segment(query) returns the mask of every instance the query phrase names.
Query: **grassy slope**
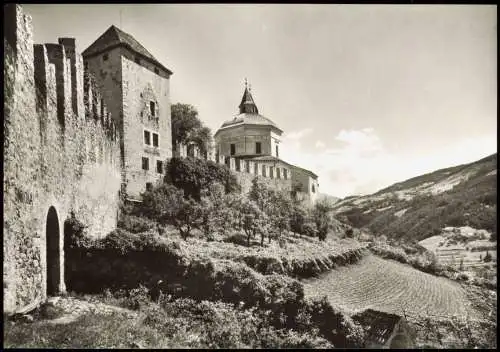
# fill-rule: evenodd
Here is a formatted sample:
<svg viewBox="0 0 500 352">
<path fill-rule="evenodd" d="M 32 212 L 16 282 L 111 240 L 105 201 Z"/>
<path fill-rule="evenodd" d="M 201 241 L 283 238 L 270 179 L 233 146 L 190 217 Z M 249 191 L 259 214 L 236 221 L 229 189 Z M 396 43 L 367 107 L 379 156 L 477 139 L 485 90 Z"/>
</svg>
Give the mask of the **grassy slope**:
<svg viewBox="0 0 500 352">
<path fill-rule="evenodd" d="M 306 296 L 313 297 L 327 295 L 332 305 L 341 307 L 350 314 L 369 308 L 406 316 L 416 334 L 417 347 L 448 348 L 459 348 L 481 346 L 488 348 L 496 346 L 496 316 L 491 316 L 496 310 L 496 292 L 472 287 L 462 286 L 455 282 L 418 271 L 406 265 L 372 256 L 366 256 L 357 264 L 336 269 L 327 274 L 320 280 L 306 280 L 304 283 Z"/>
<path fill-rule="evenodd" d="M 303 333 L 274 329 L 252 310 L 238 309 L 230 305 L 218 302 L 196 302 L 188 299 L 176 300 L 164 300 L 159 304 L 146 301 L 146 297 L 142 297 L 142 302 L 136 313 L 128 318 L 117 312 L 106 314 L 102 312 L 85 313 L 76 320 L 65 324 L 55 324 L 45 318 L 38 319 L 30 324 L 8 321 L 4 321 L 5 330 L 4 345 L 8 348 L 169 348 L 277 348 L 281 347 L 294 348 L 327 348 L 331 346 L 326 340 Z M 91 298 L 122 306 L 130 304 L 130 299 L 118 299 L 100 296 Z"/>
<path fill-rule="evenodd" d="M 434 276 L 414 269 L 407 265 L 370 255 L 362 259 L 358 264 L 339 268 L 329 273 L 321 280 L 316 280 L 306 283 L 306 294 L 315 295 L 327 295 L 332 302 L 354 311 L 370 308 L 400 315 L 403 308 L 414 314 L 421 314 L 427 311 L 440 315 L 467 314 L 476 315 L 475 311 L 466 307 L 468 299 L 463 289 L 459 284 L 447 279 Z M 334 284 L 336 290 L 330 290 Z"/>
<path fill-rule="evenodd" d="M 343 208 L 335 215 L 344 217 L 355 227 L 366 227 L 379 236 L 383 234 L 390 238 L 419 241 L 428 237 L 439 234 L 442 228 L 446 226 L 463 226 L 467 225 L 479 229 L 484 229 L 496 233 L 496 174 L 490 174 L 491 170 L 496 170 L 497 159 L 495 154 L 474 163 L 441 170 L 396 184 L 374 194 L 377 198 L 370 196 L 364 197 L 358 206 L 353 203 L 357 198 L 343 202 Z M 449 190 L 437 195 L 418 195 L 410 200 L 400 200 L 392 192 L 408 189 L 429 182 L 437 182 L 451 175 L 472 170 L 476 173 L 472 177 Z M 405 213 L 399 217 L 394 214 L 406 209 Z M 381 211 L 376 210 L 391 206 Z"/>
</svg>

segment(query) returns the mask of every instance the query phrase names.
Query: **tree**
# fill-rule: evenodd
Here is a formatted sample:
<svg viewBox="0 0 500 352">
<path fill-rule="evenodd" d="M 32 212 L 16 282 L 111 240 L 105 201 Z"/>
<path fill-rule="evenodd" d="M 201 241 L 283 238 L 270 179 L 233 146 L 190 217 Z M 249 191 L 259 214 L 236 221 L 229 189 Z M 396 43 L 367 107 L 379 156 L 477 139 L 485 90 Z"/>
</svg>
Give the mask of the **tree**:
<svg viewBox="0 0 500 352">
<path fill-rule="evenodd" d="M 252 200 L 256 202 L 259 207 L 262 211 L 267 211 L 270 205 L 271 199 L 271 195 L 273 190 L 268 187 L 262 180 L 256 177 L 252 181 L 252 185 L 249 192 L 248 197 Z"/>
<path fill-rule="evenodd" d="M 186 197 L 191 197 L 199 202 L 202 190 L 206 189 L 216 182 L 224 185 L 226 193 L 239 191 L 240 187 L 234 174 L 224 165 L 217 164 L 211 161 L 203 160 L 192 158 L 180 158 L 174 157 L 167 161 L 165 181 L 183 190 Z"/>
<path fill-rule="evenodd" d="M 263 246 L 264 236 L 266 229 L 266 224 L 267 222 L 266 215 L 258 206 L 254 201 L 248 199 L 244 199 L 240 204 L 238 211 L 240 212 L 241 223 L 241 227 L 245 233 L 247 237 L 247 245 L 250 246 L 250 241 L 252 237 L 254 238 L 258 233 L 261 234 L 261 246 Z"/>
<path fill-rule="evenodd" d="M 212 139 L 211 131 L 208 127 L 204 126 L 193 131 L 193 132 L 190 137 L 190 141 L 194 143 L 198 148 L 205 159 L 207 158 L 210 145 L 211 145 Z"/>
<path fill-rule="evenodd" d="M 317 201 L 314 205 L 313 210 L 313 217 L 319 239 L 323 242 L 326 238 L 331 225 L 331 221 L 329 213 L 332 209 L 332 205 L 326 199 L 322 199 Z"/>
<path fill-rule="evenodd" d="M 304 227 L 308 217 L 308 213 L 306 209 L 301 205 L 298 203 L 294 203 L 292 206 L 291 214 L 290 219 L 290 227 L 291 231 L 296 232 L 294 233 L 304 234 L 305 230 Z"/>
<path fill-rule="evenodd" d="M 199 207 L 194 200 L 190 198 L 186 199 L 182 191 L 171 185 L 166 184 L 162 184 L 152 189 L 143 193 L 143 207 L 147 216 L 155 219 L 163 225 L 168 223 L 173 225 L 179 232 L 184 241 L 191 235 L 191 230 L 196 227 L 200 220 L 200 211 Z"/>
<path fill-rule="evenodd" d="M 171 105 L 171 115 L 172 135 L 172 139 L 174 146 L 176 146 L 182 143 L 184 144 L 188 142 L 190 137 L 193 132 L 202 127 L 201 121 L 198 118 L 198 113 L 195 107 L 188 104 L 178 103 Z"/>
<path fill-rule="evenodd" d="M 203 124 L 198 117 L 198 113 L 195 107 L 188 104 L 176 103 L 171 106 L 172 141 L 175 149 L 180 144 L 185 144 L 192 142 L 197 146 L 202 154 L 206 157 L 212 140 L 211 130 Z"/>
<path fill-rule="evenodd" d="M 274 191 L 269 194 L 270 197 L 268 205 L 268 209 L 267 213 L 269 217 L 270 221 L 271 227 L 270 235 L 274 235 L 275 238 L 281 238 L 284 232 L 290 229 L 290 221 L 292 210 L 292 204 L 291 200 L 289 196 L 283 192 L 279 191 Z"/>
</svg>

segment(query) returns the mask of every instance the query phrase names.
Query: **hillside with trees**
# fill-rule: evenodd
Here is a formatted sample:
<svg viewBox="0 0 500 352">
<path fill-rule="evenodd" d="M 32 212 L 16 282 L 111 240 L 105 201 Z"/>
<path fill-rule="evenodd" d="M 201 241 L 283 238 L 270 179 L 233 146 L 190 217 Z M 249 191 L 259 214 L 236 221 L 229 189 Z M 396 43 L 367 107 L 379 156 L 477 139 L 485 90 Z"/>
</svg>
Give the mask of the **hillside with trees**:
<svg viewBox="0 0 500 352">
<path fill-rule="evenodd" d="M 334 215 L 355 227 L 367 229 L 376 235 L 384 235 L 390 238 L 413 242 L 422 240 L 440 233 L 444 227 L 451 226 L 457 227 L 468 226 L 478 229 L 485 229 L 492 233 L 492 240 L 496 240 L 497 229 L 496 224 L 496 203 L 497 155 L 495 154 L 472 163 L 440 170 L 401 182 L 367 196 L 351 197 L 345 199 L 334 204 Z"/>
</svg>

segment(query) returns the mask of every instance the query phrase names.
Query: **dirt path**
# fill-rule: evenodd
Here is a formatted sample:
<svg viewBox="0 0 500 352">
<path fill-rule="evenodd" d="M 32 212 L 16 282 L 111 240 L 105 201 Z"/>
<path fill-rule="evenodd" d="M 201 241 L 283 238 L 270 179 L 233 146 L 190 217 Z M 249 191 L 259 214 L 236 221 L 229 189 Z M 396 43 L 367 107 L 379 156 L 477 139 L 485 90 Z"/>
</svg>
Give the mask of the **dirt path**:
<svg viewBox="0 0 500 352">
<path fill-rule="evenodd" d="M 63 315 L 57 318 L 47 320 L 47 322 L 54 324 L 66 324 L 75 321 L 82 315 L 87 313 L 102 314 L 110 314 L 116 312 L 121 313 L 125 316 L 123 317 L 131 319 L 137 317 L 137 313 L 133 311 L 119 307 L 105 304 L 100 302 L 87 300 L 73 297 L 50 297 L 47 302 L 49 305 L 63 310 Z"/>
</svg>

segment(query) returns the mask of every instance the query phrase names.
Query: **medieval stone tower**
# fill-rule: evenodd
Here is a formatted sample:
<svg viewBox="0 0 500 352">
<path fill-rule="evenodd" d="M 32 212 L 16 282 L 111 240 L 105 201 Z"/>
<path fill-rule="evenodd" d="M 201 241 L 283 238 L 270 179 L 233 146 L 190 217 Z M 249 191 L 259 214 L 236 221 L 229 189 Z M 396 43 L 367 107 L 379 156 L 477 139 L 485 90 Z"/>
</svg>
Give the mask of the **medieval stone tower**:
<svg viewBox="0 0 500 352">
<path fill-rule="evenodd" d="M 171 125 L 170 96 L 170 84 L 169 79 L 172 73 L 157 60 L 135 39 L 115 26 L 112 26 L 82 53 L 85 67 L 95 78 L 97 86 L 102 93 L 103 102 L 108 106 L 117 126 L 120 137 L 121 160 L 122 166 L 122 189 L 130 199 L 140 200 L 140 193 L 145 191 L 147 187 L 158 181 L 164 172 L 165 161 L 172 156 Z"/>
</svg>

